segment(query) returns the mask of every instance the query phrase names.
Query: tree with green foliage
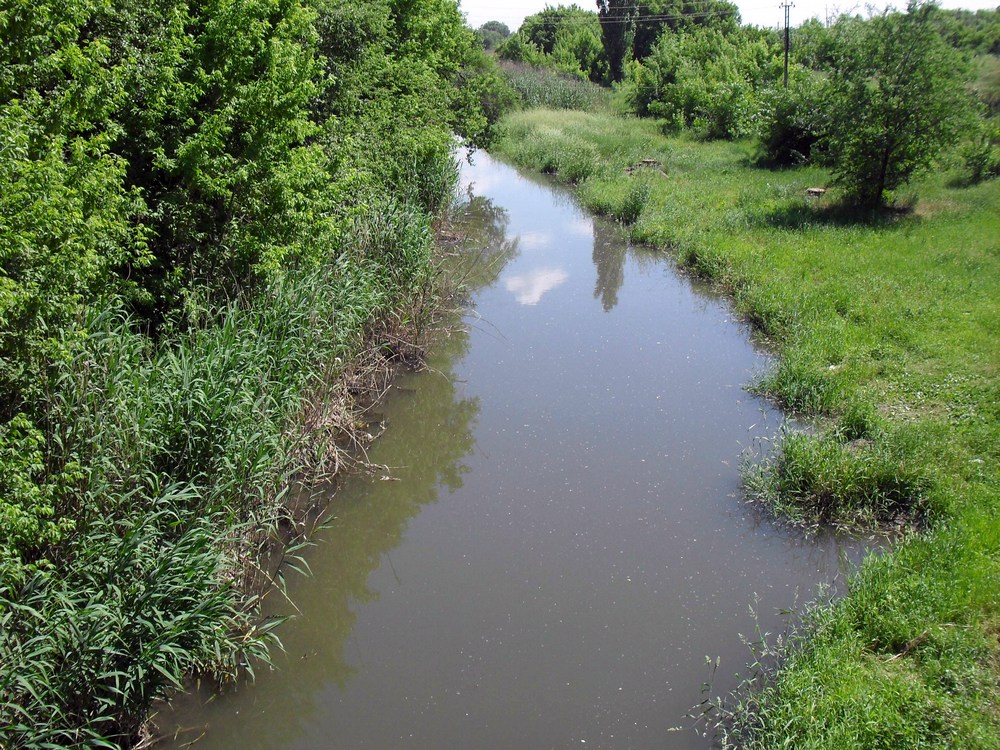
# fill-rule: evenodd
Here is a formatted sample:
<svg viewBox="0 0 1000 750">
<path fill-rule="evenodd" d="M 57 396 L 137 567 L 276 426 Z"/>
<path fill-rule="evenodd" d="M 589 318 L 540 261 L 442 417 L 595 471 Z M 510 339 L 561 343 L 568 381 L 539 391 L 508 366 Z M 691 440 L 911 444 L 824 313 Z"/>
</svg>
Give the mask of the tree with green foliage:
<svg viewBox="0 0 1000 750">
<path fill-rule="evenodd" d="M 789 69 L 789 85 L 787 89 L 776 82 L 762 92 L 755 120 L 755 128 L 759 144 L 759 160 L 762 165 L 779 167 L 803 164 L 814 160 L 816 153 L 823 148 L 820 142 L 823 132 L 822 98 L 826 81 L 822 74 L 795 63 Z"/>
<path fill-rule="evenodd" d="M 488 21 L 479 27 L 476 32 L 482 43 L 485 50 L 490 51 L 494 50 L 504 41 L 511 36 L 512 33 L 507 25 L 499 21 Z"/>
<path fill-rule="evenodd" d="M 728 34 L 712 26 L 695 25 L 679 31 L 664 30 L 650 55 L 629 65 L 624 89 L 631 107 L 639 116 L 660 116 L 671 128 L 692 127 L 708 138 L 732 138 L 750 133 L 757 110 L 760 91 L 781 74 L 777 50 L 767 35 L 754 29 L 742 29 Z"/>
<path fill-rule="evenodd" d="M 971 98 L 967 88 L 968 68 L 959 54 L 946 43 L 934 27 L 936 9 L 933 5 L 912 3 L 905 13 L 887 12 L 867 20 L 844 18 L 835 27 L 834 59 L 824 100 L 825 124 L 824 146 L 828 149 L 832 172 L 850 202 L 867 207 L 881 206 L 891 199 L 893 191 L 907 182 L 917 170 L 930 165 L 943 148 L 954 143 L 972 116 Z"/>
<path fill-rule="evenodd" d="M 791 44 L 790 57 L 793 64 L 798 64 L 814 71 L 828 70 L 834 61 L 834 31 L 818 19 L 813 18 L 807 20 L 791 31 Z"/>
<path fill-rule="evenodd" d="M 611 81 L 618 82 L 624 79 L 626 63 L 632 56 L 639 10 L 635 0 L 597 0 L 598 14 L 601 27 L 603 45 L 608 62 Z"/>
<path fill-rule="evenodd" d="M 594 83 L 604 83 L 608 80 L 609 68 L 601 40 L 600 28 L 595 15 L 590 16 L 591 23 L 581 23 L 564 26 L 557 34 L 555 45 L 551 56 L 558 70 L 575 74 Z"/>
<path fill-rule="evenodd" d="M 636 27 L 633 52 L 635 60 L 642 60 L 651 53 L 657 40 L 666 29 L 677 32 L 699 26 L 706 26 L 716 28 L 728 33 L 738 31 L 740 24 L 740 15 L 737 6 L 727 0 L 650 0 L 639 5 Z"/>
<path fill-rule="evenodd" d="M 608 79 L 608 68 L 601 38 L 601 27 L 596 13 L 573 6 L 547 7 L 539 13 L 526 17 L 519 30 L 498 48 L 498 56 L 504 60 L 529 64 L 553 69 L 565 74 L 603 84 Z"/>
<path fill-rule="evenodd" d="M 574 32 L 580 26 L 592 25 L 598 29 L 597 15 L 590 11 L 586 11 L 575 5 L 561 6 L 548 6 L 540 12 L 526 17 L 518 31 L 529 41 L 545 54 L 553 54 L 560 33 Z"/>
<path fill-rule="evenodd" d="M 939 9 L 934 18 L 934 25 L 950 45 L 960 50 L 996 55 L 1000 55 L 1000 8 L 973 11 L 962 9 Z"/>
<path fill-rule="evenodd" d="M 642 60 L 652 53 L 657 40 L 667 31 L 683 31 L 698 27 L 712 27 L 729 34 L 740 29 L 740 14 L 735 4 L 726 0 L 652 0 L 640 4 L 632 0 L 597 0 L 603 43 L 613 81 L 620 81 L 624 79 L 628 62 L 633 59 Z"/>
</svg>

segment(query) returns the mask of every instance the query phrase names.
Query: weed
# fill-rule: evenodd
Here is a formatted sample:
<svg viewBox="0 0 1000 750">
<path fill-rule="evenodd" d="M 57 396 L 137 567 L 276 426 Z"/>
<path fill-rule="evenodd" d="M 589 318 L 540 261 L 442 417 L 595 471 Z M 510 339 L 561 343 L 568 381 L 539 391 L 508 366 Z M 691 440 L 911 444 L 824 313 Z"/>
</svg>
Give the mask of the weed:
<svg viewBox="0 0 1000 750">
<path fill-rule="evenodd" d="M 545 68 L 519 63 L 504 61 L 501 66 L 505 79 L 518 95 L 524 108 L 572 109 L 586 111 L 608 108 L 610 92 L 595 84 Z"/>
</svg>

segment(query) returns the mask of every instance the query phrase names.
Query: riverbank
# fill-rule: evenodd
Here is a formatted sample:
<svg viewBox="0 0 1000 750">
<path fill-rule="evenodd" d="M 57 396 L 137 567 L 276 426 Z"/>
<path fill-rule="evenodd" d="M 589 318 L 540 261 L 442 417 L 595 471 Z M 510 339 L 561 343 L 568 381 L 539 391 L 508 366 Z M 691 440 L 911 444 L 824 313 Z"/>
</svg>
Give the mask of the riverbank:
<svg viewBox="0 0 1000 750">
<path fill-rule="evenodd" d="M 775 370 L 754 385 L 791 411 L 819 419 L 820 430 L 810 435 L 786 435 L 765 467 L 747 470 L 746 483 L 752 497 L 768 502 L 775 512 L 805 526 L 888 526 L 909 531 L 894 553 L 868 560 L 852 579 L 850 595 L 835 605 L 811 608 L 796 636 L 780 653 L 781 668 L 745 694 L 722 728 L 746 747 L 911 747 L 916 746 L 997 747 L 1000 723 L 996 714 L 1000 604 L 995 583 L 1000 573 L 1000 478 L 998 468 L 1000 382 L 996 356 L 1000 272 L 996 238 L 1000 235 L 1000 181 L 956 188 L 942 172 L 915 185 L 921 198 L 905 210 L 859 216 L 838 207 L 834 190 L 812 197 L 806 190 L 827 187 L 828 174 L 816 168 L 775 171 L 755 167 L 750 145 L 663 137 L 652 122 L 572 112 L 533 111 L 508 117 L 497 152 L 521 166 L 549 173 L 576 185 L 579 198 L 591 210 L 618 218 L 635 241 L 670 249 L 680 265 L 728 290 L 742 316 L 772 341 L 781 359 Z"/>
<path fill-rule="evenodd" d="M 0 392 L 0 745 L 6 749 L 135 746 L 150 704 L 194 674 L 225 682 L 267 659 L 276 622 L 258 622 L 259 594 L 270 546 L 295 535 L 297 518 L 287 499 L 304 477 L 337 468 L 337 448 L 359 427 L 355 407 L 367 398 L 358 374 L 400 354 L 399 332 L 415 322 L 429 287 L 432 219 L 451 198 L 457 177 L 456 145 L 485 146 L 509 93 L 452 1 L 411 6 L 292 0 L 275 5 L 210 3 L 115 4 L 62 0 L 16 8 L 4 16 L 0 61 Z"/>
<path fill-rule="evenodd" d="M 431 236 L 428 216 L 415 210 L 362 225 L 366 231 L 345 241 L 343 262 L 288 276 L 266 289 L 253 305 L 230 304 L 208 314 L 201 329 L 149 343 L 123 311 L 100 311 L 56 375 L 46 415 L 57 442 L 71 448 L 81 506 L 47 560 L 18 570 L 8 564 L 0 591 L 3 706 L 9 747 L 86 746 L 100 741 L 128 747 L 139 738 L 149 703 L 193 673 L 224 684 L 268 662 L 278 621 L 258 622 L 259 600 L 275 582 L 273 563 L 285 544 L 299 544 L 306 507 L 296 508 L 289 502 L 294 490 L 331 477 L 357 453 L 366 432 L 361 413 L 399 355 L 401 334 L 422 324 L 419 316 L 428 311 Z M 394 265 L 364 262 L 372 241 L 410 250 Z"/>
</svg>

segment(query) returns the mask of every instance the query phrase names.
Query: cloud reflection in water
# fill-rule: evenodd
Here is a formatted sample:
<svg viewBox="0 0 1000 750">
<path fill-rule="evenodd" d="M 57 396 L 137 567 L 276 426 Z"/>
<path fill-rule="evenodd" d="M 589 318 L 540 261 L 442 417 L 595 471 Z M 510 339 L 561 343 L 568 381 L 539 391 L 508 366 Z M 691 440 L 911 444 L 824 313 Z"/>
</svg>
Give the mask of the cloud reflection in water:
<svg viewBox="0 0 1000 750">
<path fill-rule="evenodd" d="M 530 272 L 510 277 L 505 281 L 506 289 L 514 294 L 518 302 L 523 305 L 536 305 L 546 293 L 566 281 L 568 273 L 562 269 L 540 268 Z"/>
<path fill-rule="evenodd" d="M 548 232 L 523 232 L 518 235 L 519 244 L 523 250 L 537 250 L 548 249 L 552 244 L 554 240 L 554 235 Z"/>
</svg>

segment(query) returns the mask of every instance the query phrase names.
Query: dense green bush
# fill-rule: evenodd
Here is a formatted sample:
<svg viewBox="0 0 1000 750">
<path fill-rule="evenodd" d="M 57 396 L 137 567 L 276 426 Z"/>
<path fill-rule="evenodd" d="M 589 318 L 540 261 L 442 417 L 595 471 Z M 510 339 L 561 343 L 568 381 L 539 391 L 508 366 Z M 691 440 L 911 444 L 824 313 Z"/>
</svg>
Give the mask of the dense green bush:
<svg viewBox="0 0 1000 750">
<path fill-rule="evenodd" d="M 760 151 L 759 158 L 763 164 L 771 166 L 786 166 L 807 163 L 814 157 L 813 152 L 824 133 L 824 121 L 822 113 L 822 90 L 824 82 L 820 75 L 799 66 L 794 66 L 790 72 L 790 85 L 787 89 L 774 86 L 763 91 L 760 97 L 760 106 L 756 119 L 756 133 Z"/>
<path fill-rule="evenodd" d="M 824 96 L 825 138 L 831 169 L 849 201 L 870 208 L 891 200 L 892 191 L 905 184 L 916 171 L 929 165 L 944 148 L 955 144 L 962 130 L 973 123 L 972 99 L 967 88 L 968 70 L 959 54 L 947 45 L 932 25 L 936 10 L 933 5 L 912 5 L 906 13 L 891 12 L 867 20 L 841 19 L 835 28 L 835 54 Z"/>
<path fill-rule="evenodd" d="M 451 0 L 424 3 L 384 0 L 359 5 L 340 0 L 166 0 L 160 3 L 100 0 L 9 2 L 0 12 L 0 530 L 0 745 L 6 748 L 112 747 L 132 745 L 148 703 L 196 669 L 227 677 L 264 652 L 267 638 L 254 631 L 249 570 L 282 516 L 282 488 L 346 417 L 325 402 L 329 390 L 370 334 L 427 291 L 431 213 L 448 200 L 456 185 L 455 134 L 472 146 L 485 145 L 513 94 Z"/>
<path fill-rule="evenodd" d="M 624 88 L 631 109 L 641 116 L 654 116 L 695 129 L 708 138 L 732 138 L 750 133 L 757 113 L 759 93 L 763 87 L 779 79 L 780 70 L 776 55 L 767 37 L 751 30 L 728 34 L 711 27 L 696 27 L 688 31 L 663 33 L 648 58 L 628 65 Z"/>
<path fill-rule="evenodd" d="M 1000 118 L 981 121 L 960 149 L 960 154 L 969 180 L 974 183 L 979 182 L 986 178 L 1000 175 Z"/>
</svg>

